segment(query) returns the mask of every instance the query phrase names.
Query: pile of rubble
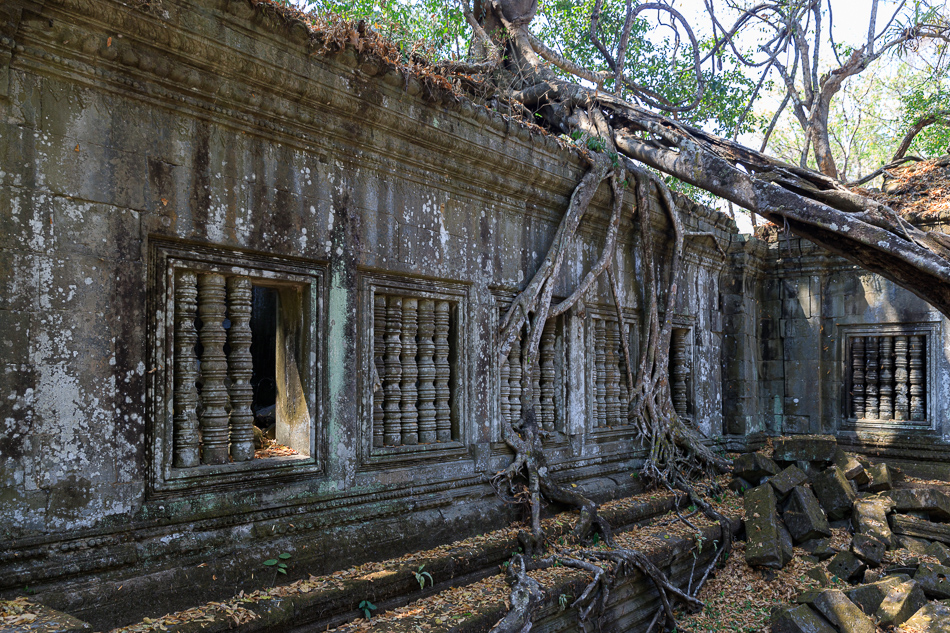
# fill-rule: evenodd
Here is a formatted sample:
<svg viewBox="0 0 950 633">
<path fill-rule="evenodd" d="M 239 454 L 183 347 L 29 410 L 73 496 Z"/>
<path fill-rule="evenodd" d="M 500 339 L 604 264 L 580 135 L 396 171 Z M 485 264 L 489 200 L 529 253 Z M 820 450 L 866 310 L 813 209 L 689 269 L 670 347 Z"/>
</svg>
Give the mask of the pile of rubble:
<svg viewBox="0 0 950 633">
<path fill-rule="evenodd" d="M 781 568 L 791 561 L 798 547 L 817 564 L 808 574 L 822 586 L 837 584 L 843 587 L 808 591 L 798 597 L 795 605 L 776 610 L 772 618 L 772 633 L 873 633 L 880 627 L 900 627 L 910 631 L 950 633 L 950 514 L 950 496 L 939 489 L 900 486 L 901 473 L 882 463 L 873 465 L 839 449 L 833 436 L 799 436 L 774 440 L 772 458 L 762 453 L 746 453 L 735 460 L 732 488 L 744 493 L 747 564 L 754 567 Z M 848 528 L 850 543 L 844 547 L 832 545 L 832 528 Z M 834 583 L 835 577 L 850 584 Z"/>
</svg>

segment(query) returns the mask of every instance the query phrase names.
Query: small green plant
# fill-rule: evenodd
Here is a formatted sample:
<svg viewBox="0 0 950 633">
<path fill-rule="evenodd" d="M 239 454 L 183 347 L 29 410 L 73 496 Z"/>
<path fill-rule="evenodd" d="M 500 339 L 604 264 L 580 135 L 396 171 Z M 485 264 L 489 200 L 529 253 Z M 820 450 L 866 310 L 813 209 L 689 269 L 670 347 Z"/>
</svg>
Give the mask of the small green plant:
<svg viewBox="0 0 950 633">
<path fill-rule="evenodd" d="M 371 619 L 372 616 L 371 611 L 378 608 L 368 600 L 364 600 L 359 603 L 358 609 L 362 611 L 364 615 L 367 620 Z"/>
<path fill-rule="evenodd" d="M 558 596 L 559 610 L 564 612 L 573 598 L 573 596 L 569 594 L 562 594 Z"/>
<path fill-rule="evenodd" d="M 433 578 L 429 572 L 423 571 L 425 565 L 421 565 L 418 569 L 418 571 L 414 571 L 413 573 L 416 579 L 420 585 L 420 589 L 424 589 L 425 583 L 426 578 L 428 578 L 430 586 L 433 586 L 434 584 Z"/>
<path fill-rule="evenodd" d="M 266 566 L 275 567 L 278 573 L 286 575 L 288 565 L 280 561 L 290 559 L 292 555 L 284 551 L 283 553 L 279 554 L 277 559 L 271 559 L 265 560 L 263 564 Z"/>
</svg>

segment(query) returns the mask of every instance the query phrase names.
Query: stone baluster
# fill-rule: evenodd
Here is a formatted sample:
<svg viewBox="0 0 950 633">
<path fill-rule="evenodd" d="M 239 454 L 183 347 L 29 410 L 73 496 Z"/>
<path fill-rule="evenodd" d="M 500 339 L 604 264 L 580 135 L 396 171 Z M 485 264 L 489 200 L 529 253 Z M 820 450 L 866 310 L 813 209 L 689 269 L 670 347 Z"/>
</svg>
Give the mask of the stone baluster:
<svg viewBox="0 0 950 633">
<path fill-rule="evenodd" d="M 879 389 L 879 419 L 885 420 L 889 420 L 893 418 L 893 370 L 894 366 L 893 347 L 893 337 L 888 336 L 880 337 L 880 364 Z"/>
<path fill-rule="evenodd" d="M 400 357 L 402 350 L 402 298 L 397 296 L 389 296 L 387 300 L 388 305 L 385 341 L 386 345 L 384 389 L 385 398 L 384 403 L 384 444 L 388 446 L 396 446 L 401 444 L 401 391 L 402 369 Z"/>
<path fill-rule="evenodd" d="M 195 353 L 195 346 L 199 337 L 194 325 L 197 315 L 197 275 L 191 271 L 180 271 L 176 274 L 175 289 L 175 346 L 174 369 L 174 435 L 173 439 L 174 451 L 173 466 L 180 468 L 189 468 L 199 465 L 199 444 L 198 421 L 196 412 L 198 400 L 196 385 L 198 377 L 197 359 Z"/>
<path fill-rule="evenodd" d="M 511 423 L 510 398 L 510 388 L 509 384 L 510 378 L 510 366 L 507 358 L 501 362 L 499 370 L 499 384 L 500 406 L 500 411 L 503 421 Z"/>
<path fill-rule="evenodd" d="M 386 348 L 385 337 L 387 318 L 387 309 L 386 296 L 381 294 L 375 294 L 373 309 L 373 360 L 375 371 L 371 387 L 373 406 L 373 424 L 372 435 L 374 447 L 383 447 L 385 442 L 385 413 L 384 409 L 385 393 L 383 386 L 383 380 L 385 375 L 385 362 Z"/>
<path fill-rule="evenodd" d="M 594 335 L 595 365 L 595 417 L 598 427 L 606 427 L 608 423 L 607 410 L 605 352 L 605 325 L 603 319 L 597 318 L 594 322 L 595 335 Z"/>
<path fill-rule="evenodd" d="M 437 442 L 436 423 L 436 409 L 435 405 L 436 391 L 435 385 L 436 369 L 434 361 L 435 345 L 434 341 L 435 323 L 434 301 L 427 299 L 421 299 L 418 305 L 418 429 L 419 443 L 433 443 Z"/>
<path fill-rule="evenodd" d="M 555 364 L 555 319 L 548 319 L 545 324 L 542 333 L 540 345 L 540 358 L 539 387 L 540 393 L 539 418 L 542 428 L 548 431 L 555 431 L 555 404 L 554 400 L 556 371 Z"/>
<path fill-rule="evenodd" d="M 605 374 L 605 395 L 607 414 L 607 423 L 610 427 L 621 423 L 620 417 L 621 405 L 618 393 L 619 383 L 619 368 L 617 354 L 619 336 L 616 321 L 610 320 L 605 320 L 605 343 L 604 352 Z"/>
<path fill-rule="evenodd" d="M 862 419 L 866 417 L 865 400 L 865 337 L 853 337 L 852 342 L 852 410 L 854 418 L 858 419 Z"/>
<path fill-rule="evenodd" d="M 401 393 L 401 437 L 403 445 L 417 445 L 419 440 L 417 400 L 418 396 L 417 388 L 418 370 L 416 357 L 417 353 L 418 317 L 418 298 L 404 297 L 402 303 L 402 347 L 400 357 L 400 362 L 402 370 Z"/>
<path fill-rule="evenodd" d="M 674 329 L 672 333 L 671 357 L 672 371 L 671 397 L 674 405 L 674 409 L 679 417 L 686 417 L 688 408 L 687 383 L 689 372 L 687 353 L 686 336 L 689 330 L 681 329 Z"/>
<path fill-rule="evenodd" d="M 908 382 L 909 378 L 908 371 L 908 342 L 906 336 L 896 336 L 894 343 L 895 368 L 894 373 L 895 391 L 894 406 L 894 418 L 898 420 L 909 420 L 909 389 Z"/>
<path fill-rule="evenodd" d="M 253 361 L 250 350 L 252 342 L 252 332 L 250 326 L 252 307 L 252 285 L 249 278 L 236 276 L 227 279 L 228 299 L 228 313 L 232 324 L 227 333 L 230 350 L 227 364 L 231 383 L 229 390 L 231 408 L 230 415 L 230 456 L 234 462 L 246 461 L 254 458 L 254 415 L 251 408 L 253 400 L 253 389 L 251 382 L 253 371 Z"/>
<path fill-rule="evenodd" d="M 219 274 L 201 274 L 198 279 L 198 312 L 202 322 L 202 327 L 199 336 L 203 349 L 200 368 L 202 383 L 200 424 L 203 442 L 202 461 L 206 464 L 224 464 L 228 462 L 229 452 L 229 433 L 228 392 L 225 383 L 228 368 L 224 348 L 227 336 L 223 324 L 225 319 L 226 301 L 225 278 Z"/>
<path fill-rule="evenodd" d="M 622 343 L 622 339 L 619 335 L 620 328 L 628 325 L 624 323 L 618 326 L 617 357 L 618 381 L 618 397 L 620 401 L 620 416 L 615 424 L 626 424 L 629 422 L 628 418 L 629 400 L 629 390 L 627 378 L 626 358 L 624 354 Z"/>
<path fill-rule="evenodd" d="M 522 365 L 521 350 L 520 331 L 519 336 L 512 343 L 508 359 L 509 373 L 509 387 L 510 419 L 513 424 L 517 424 L 520 422 L 522 409 Z"/>
<path fill-rule="evenodd" d="M 435 306 L 435 325 L 434 344 L 435 382 L 436 398 L 435 402 L 436 414 L 436 433 L 438 442 L 447 442 L 452 441 L 451 397 L 451 367 L 448 359 L 450 351 L 449 338 L 451 305 L 446 301 L 436 301 Z"/>
<path fill-rule="evenodd" d="M 879 419 L 879 361 L 879 337 L 872 337 L 868 336 L 866 340 L 866 371 L 865 375 L 866 383 L 865 392 L 866 396 L 865 407 L 866 418 L 874 420 Z"/>
<path fill-rule="evenodd" d="M 911 336 L 909 347 L 909 372 L 910 416 L 911 421 L 921 421 L 926 420 L 924 359 L 923 355 L 924 347 L 924 336 Z"/>
</svg>

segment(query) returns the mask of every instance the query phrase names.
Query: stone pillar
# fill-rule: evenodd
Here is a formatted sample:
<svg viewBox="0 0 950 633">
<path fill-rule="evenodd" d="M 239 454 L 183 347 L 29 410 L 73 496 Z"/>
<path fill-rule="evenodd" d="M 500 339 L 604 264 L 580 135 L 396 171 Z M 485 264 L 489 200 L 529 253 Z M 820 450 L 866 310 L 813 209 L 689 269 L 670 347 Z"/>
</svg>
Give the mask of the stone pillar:
<svg viewBox="0 0 950 633">
<path fill-rule="evenodd" d="M 923 355 L 924 345 L 924 336 L 911 336 L 910 341 L 909 377 L 910 407 L 910 416 L 912 421 L 921 421 L 926 420 L 924 359 Z"/>
<path fill-rule="evenodd" d="M 595 410 L 597 427 L 604 427 L 608 426 L 606 389 L 605 344 L 606 334 L 604 321 L 599 318 L 594 320 L 595 382 Z"/>
<path fill-rule="evenodd" d="M 865 392 L 866 396 L 865 405 L 865 412 L 866 418 L 873 420 L 879 419 L 879 389 L 878 385 L 879 375 L 879 338 L 870 336 L 866 340 L 866 353 Z"/>
<path fill-rule="evenodd" d="M 226 300 L 225 278 L 219 274 L 201 274 L 198 279 L 198 312 L 202 322 L 202 328 L 199 335 L 203 350 L 201 358 L 201 376 L 202 382 L 200 423 L 203 441 L 202 460 L 205 464 L 228 464 L 229 452 L 229 433 L 228 394 L 225 382 L 227 375 L 227 359 L 224 353 L 226 334 L 223 324 L 225 318 Z"/>
<path fill-rule="evenodd" d="M 174 402 L 174 453 L 173 466 L 180 468 L 187 468 L 199 465 L 199 445 L 198 422 L 196 411 L 198 402 L 196 383 L 198 378 L 197 359 L 195 353 L 195 346 L 199 337 L 194 325 L 197 315 L 197 275 L 191 271 L 179 271 L 176 275 L 175 287 Z"/>
<path fill-rule="evenodd" d="M 908 369 L 908 342 L 906 336 L 896 336 L 894 344 L 895 364 L 894 377 L 895 387 L 894 418 L 898 420 L 909 420 L 909 387 L 908 382 L 909 378 Z"/>
<path fill-rule="evenodd" d="M 510 420 L 514 425 L 520 422 L 522 411 L 522 367 L 521 350 L 520 331 L 518 336 L 512 343 L 508 359 L 509 377 L 509 384 Z"/>
<path fill-rule="evenodd" d="M 617 355 L 618 343 L 618 333 L 616 320 L 604 320 L 605 332 L 604 358 L 605 370 L 605 392 L 607 425 L 612 426 L 620 424 L 620 413 L 621 407 L 618 392 L 619 384 L 619 376 Z"/>
<path fill-rule="evenodd" d="M 866 411 L 865 406 L 865 337 L 856 337 L 852 339 L 852 410 L 853 416 L 857 419 L 861 419 L 865 418 Z"/>
<path fill-rule="evenodd" d="M 435 346 L 434 340 L 435 328 L 435 322 L 434 301 L 427 299 L 421 299 L 418 305 L 418 408 L 419 443 L 433 443 L 437 442 L 436 423 L 436 409 L 435 405 L 436 393 L 435 383 L 436 369 L 434 360 Z"/>
<path fill-rule="evenodd" d="M 548 319 L 542 332 L 540 347 L 540 357 L 539 361 L 540 367 L 540 406 L 539 417 L 542 428 L 548 431 L 554 431 L 556 418 L 554 396 L 555 398 L 555 378 L 556 374 L 555 361 L 555 319 Z"/>
<path fill-rule="evenodd" d="M 230 417 L 230 455 L 233 461 L 238 462 L 254 459 L 254 417 L 251 407 L 253 399 L 253 389 L 251 382 L 253 371 L 253 361 L 250 350 L 252 341 L 252 332 L 250 326 L 252 307 L 252 285 L 250 279 L 243 277 L 232 277 L 227 280 L 228 298 L 228 312 L 231 323 L 228 336 L 230 351 L 227 363 L 231 383 L 229 390 L 231 408 Z"/>
<path fill-rule="evenodd" d="M 404 297 L 402 301 L 402 329 L 400 363 L 402 375 L 401 386 L 401 439 L 403 445 L 416 445 L 419 441 L 417 400 L 418 396 L 417 389 L 418 372 L 416 355 L 417 351 L 416 339 L 418 332 L 418 300 L 410 297 Z"/>
<path fill-rule="evenodd" d="M 450 351 L 449 339 L 451 306 L 448 301 L 436 301 L 435 308 L 434 361 L 435 365 L 436 415 L 436 426 L 437 442 L 448 442 L 452 440 L 451 397 L 451 367 L 448 359 Z"/>
<path fill-rule="evenodd" d="M 673 329 L 672 334 L 671 355 L 670 360 L 671 366 L 671 391 L 674 409 L 679 417 L 685 418 L 688 410 L 687 383 L 689 372 L 689 366 L 687 358 L 686 336 L 689 330 L 683 329 Z"/>
<path fill-rule="evenodd" d="M 373 412 L 373 422 L 372 435 L 374 447 L 383 447 L 385 442 L 385 414 L 384 410 L 385 394 L 383 383 L 385 372 L 385 357 L 386 351 L 385 334 L 387 318 L 387 308 L 385 295 L 375 293 L 373 307 L 373 362 L 375 370 L 375 379 L 372 388 Z"/>
<path fill-rule="evenodd" d="M 880 338 L 881 343 L 880 348 L 880 365 L 881 369 L 879 379 L 879 395 L 880 399 L 879 416 L 881 420 L 889 420 L 893 419 L 893 391 L 894 364 L 893 349 L 893 337 L 889 336 L 884 336 Z"/>
<path fill-rule="evenodd" d="M 384 403 L 384 444 L 390 446 L 396 446 L 401 444 L 401 384 L 402 376 L 400 356 L 402 344 L 402 298 L 397 296 L 390 296 L 387 301 L 388 305 L 386 336 L 386 345 L 384 389 L 385 398 Z"/>
</svg>

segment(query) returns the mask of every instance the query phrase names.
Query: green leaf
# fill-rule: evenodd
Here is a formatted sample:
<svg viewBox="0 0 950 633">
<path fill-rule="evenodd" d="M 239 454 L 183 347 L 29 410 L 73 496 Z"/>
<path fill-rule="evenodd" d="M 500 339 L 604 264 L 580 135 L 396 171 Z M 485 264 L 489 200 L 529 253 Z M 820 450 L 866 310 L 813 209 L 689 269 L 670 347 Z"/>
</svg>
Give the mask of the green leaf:
<svg viewBox="0 0 950 633">
<path fill-rule="evenodd" d="M 284 563 L 280 563 L 279 562 L 278 567 L 282 569 L 286 569 L 287 567 L 288 566 Z"/>
<path fill-rule="evenodd" d="M 282 574 L 285 574 L 286 576 L 287 572 L 286 569 L 280 568 L 278 568 L 277 571 Z"/>
<path fill-rule="evenodd" d="M 264 565 L 271 566 L 279 564 L 277 559 L 270 559 L 263 562 Z"/>
<path fill-rule="evenodd" d="M 280 554 L 279 554 L 278 558 L 286 560 L 287 559 L 291 558 L 292 554 L 285 552 Z"/>
</svg>

